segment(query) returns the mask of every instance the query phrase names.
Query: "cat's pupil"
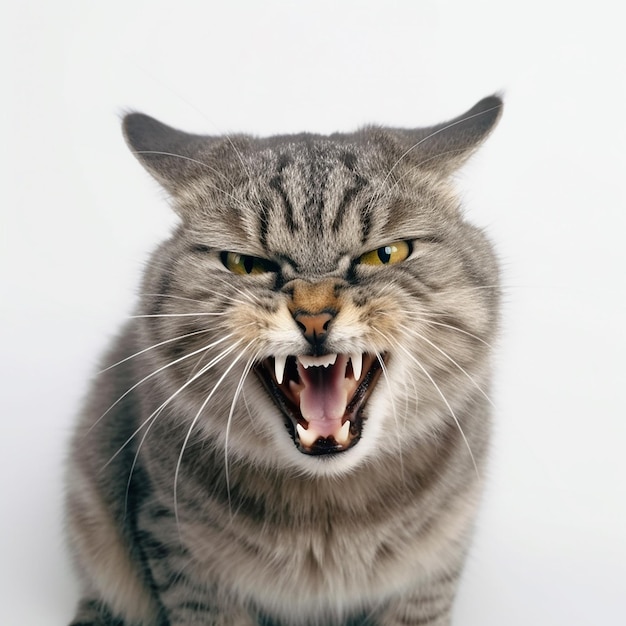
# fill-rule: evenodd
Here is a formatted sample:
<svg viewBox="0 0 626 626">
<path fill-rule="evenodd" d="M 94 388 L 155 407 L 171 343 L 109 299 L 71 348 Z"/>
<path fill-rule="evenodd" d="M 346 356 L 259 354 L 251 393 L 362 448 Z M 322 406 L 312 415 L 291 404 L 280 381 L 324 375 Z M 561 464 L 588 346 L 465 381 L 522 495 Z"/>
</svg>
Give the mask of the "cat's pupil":
<svg viewBox="0 0 626 626">
<path fill-rule="evenodd" d="M 242 259 L 243 265 L 245 270 L 247 274 L 249 274 L 253 271 L 254 265 L 254 258 L 250 256 L 244 256 Z"/>
<path fill-rule="evenodd" d="M 382 264 L 386 264 L 390 262 L 393 250 L 392 246 L 385 246 L 378 249 L 378 256 Z"/>
</svg>

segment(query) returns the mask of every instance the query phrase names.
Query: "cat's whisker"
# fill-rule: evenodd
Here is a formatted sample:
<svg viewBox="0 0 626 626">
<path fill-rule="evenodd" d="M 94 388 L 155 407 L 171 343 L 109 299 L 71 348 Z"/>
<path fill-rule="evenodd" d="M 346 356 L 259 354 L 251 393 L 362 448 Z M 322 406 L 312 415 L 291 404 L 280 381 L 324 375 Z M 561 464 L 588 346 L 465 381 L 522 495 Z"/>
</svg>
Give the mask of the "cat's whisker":
<svg viewBox="0 0 626 626">
<path fill-rule="evenodd" d="M 397 415 L 395 402 L 386 365 L 380 353 L 376 351 L 376 358 L 381 368 L 387 389 L 389 398 L 391 403 L 392 414 L 395 425 L 395 433 L 397 442 L 400 465 L 400 472 L 402 483 L 405 484 L 402 438 L 400 424 Z"/>
<path fill-rule="evenodd" d="M 427 317 L 413 316 L 412 317 L 413 320 L 418 321 L 430 326 L 437 326 L 444 327 L 464 335 L 468 337 L 481 343 L 487 347 L 493 350 L 493 346 L 488 342 L 482 338 L 470 332 L 453 325 L 440 322 L 429 319 Z"/>
<path fill-rule="evenodd" d="M 433 386 L 444 403 L 458 430 L 468 451 L 477 477 L 480 478 L 478 467 L 475 458 L 468 440 L 458 419 L 452 407 L 439 386 L 431 375 L 418 359 L 412 354 L 406 348 L 401 342 L 393 341 L 378 329 L 373 327 L 373 330 L 382 336 L 385 340 L 394 345 L 416 364 L 417 366 L 424 374 Z"/>
<path fill-rule="evenodd" d="M 148 314 L 132 315 L 128 316 L 128 319 L 153 318 L 169 318 L 192 317 L 218 317 L 223 316 L 226 312 L 193 312 L 191 313 L 175 313 L 153 314 Z"/>
<path fill-rule="evenodd" d="M 216 300 L 216 299 L 228 301 L 235 304 L 240 304 L 245 306 L 246 302 L 240 298 L 242 297 L 246 299 L 255 306 L 261 303 L 261 301 L 256 294 L 246 290 L 236 290 L 236 296 L 231 293 L 221 292 L 215 292 L 206 295 L 212 300 Z M 214 276 L 214 279 L 230 291 L 233 291 L 233 283 L 220 276 Z"/>
<path fill-rule="evenodd" d="M 258 304 L 262 301 L 258 296 L 250 291 L 245 290 L 236 291 L 238 296 L 242 296 L 246 298 L 254 304 Z M 240 304 L 244 304 L 243 301 L 237 299 L 230 294 L 219 294 L 224 297 L 230 300 Z M 220 278 L 220 282 L 225 286 L 231 290 L 233 289 L 233 285 L 224 278 Z"/>
<path fill-rule="evenodd" d="M 184 297 L 171 294 L 153 294 L 147 293 L 142 295 L 150 297 L 167 298 L 191 302 L 198 304 L 205 305 L 214 299 L 218 295 L 222 298 L 229 299 L 236 303 L 241 304 L 243 302 L 227 294 L 216 294 L 215 292 L 206 293 L 206 297 L 204 300 L 200 299 Z M 238 295 L 245 295 L 252 301 L 257 302 L 259 301 L 254 294 L 243 292 L 238 292 Z M 221 312 L 210 313 L 213 315 L 226 315 L 228 311 L 219 311 Z M 219 281 L 227 287 L 232 288 L 231 284 L 224 280 Z"/>
<path fill-rule="evenodd" d="M 203 411 L 222 383 L 234 367 L 241 359 L 244 355 L 246 350 L 254 342 L 249 342 L 240 352 L 226 369 L 215 384 L 212 389 L 203 402 L 195 416 L 192 420 L 190 424 L 183 442 L 176 466 L 174 477 L 174 512 L 177 526 L 180 533 L 180 522 L 178 508 L 178 479 L 182 462 L 183 456 L 192 433 Z"/>
<path fill-rule="evenodd" d="M 224 450 L 224 468 L 229 511 L 232 520 L 232 510 L 228 454 L 229 448 L 229 439 L 234 411 L 245 381 L 253 365 L 257 358 L 259 353 L 255 352 L 248 360 L 244 368 L 233 397 L 226 424 Z"/>
<path fill-rule="evenodd" d="M 149 351 L 167 344 L 197 335 L 211 332 L 212 329 L 204 329 L 177 336 L 149 346 L 125 358 L 118 361 L 99 371 L 98 374 L 101 374 L 145 353 Z"/>
<path fill-rule="evenodd" d="M 207 302 L 207 300 L 192 298 L 181 296 L 165 293 L 143 293 L 139 296 L 146 297 L 167 298 L 196 303 L 205 305 Z M 207 294 L 208 297 L 213 294 Z"/>
<path fill-rule="evenodd" d="M 206 365 L 202 366 L 200 372 L 205 372 L 214 367 L 218 363 L 231 353 L 235 348 L 243 342 L 243 339 L 239 339 L 236 343 L 224 350 L 220 353 L 212 358 Z M 193 373 L 199 364 L 197 362 L 189 376 L 189 379 L 195 379 L 197 375 Z M 201 359 L 207 354 L 205 353 L 199 358 Z"/>
<path fill-rule="evenodd" d="M 129 470 L 124 501 L 124 516 L 126 516 L 128 508 L 128 502 L 132 479 L 137 462 L 138 462 L 140 451 L 152 427 L 156 422 L 158 417 L 165 407 L 163 404 L 162 407 L 149 416 L 133 434 L 122 446 L 109 461 L 107 465 L 125 448 L 140 431 L 148 423 L 147 427 L 138 445 L 134 455 L 133 461 Z"/>
<path fill-rule="evenodd" d="M 404 325 L 399 325 L 408 335 L 416 337 L 425 342 L 438 352 L 454 365 L 457 369 L 463 373 L 473 385 L 489 403 L 492 407 L 496 408 L 493 402 L 482 388 L 468 372 L 453 358 L 446 352 L 425 336 L 414 329 Z"/>
<path fill-rule="evenodd" d="M 148 423 L 148 425 L 137 447 L 129 472 L 126 489 L 124 509 L 126 514 L 128 503 L 128 499 L 134 471 L 139 458 L 140 451 L 152 427 L 156 422 L 158 417 L 171 401 L 188 385 L 201 376 L 211 368 L 207 365 L 202 371 L 180 388 L 155 410 L 141 425 L 118 450 L 103 468 L 110 464 L 114 459 L 132 440 Z"/>
<path fill-rule="evenodd" d="M 452 324 L 447 324 L 433 319 L 424 313 L 416 314 L 413 312 L 403 309 L 394 309 L 394 312 L 381 312 L 381 315 L 385 315 L 394 319 L 397 319 L 398 314 L 402 314 L 408 322 L 410 321 L 424 324 L 428 326 L 435 326 L 444 327 L 466 336 L 484 345 L 490 349 L 493 349 L 493 346 L 481 337 L 466 330 Z M 405 325 L 404 327 L 407 332 L 412 332 L 414 329 Z M 433 314 L 432 317 L 438 317 L 438 314 Z"/>
<path fill-rule="evenodd" d="M 257 432 L 259 432 L 258 427 L 256 422 L 252 416 L 245 392 L 245 389 L 243 393 L 242 392 L 242 397 L 245 409 L 252 428 Z"/>
<path fill-rule="evenodd" d="M 181 386 L 173 393 L 143 421 L 140 425 L 127 439 L 118 449 L 102 468 L 103 470 L 116 458 L 147 424 L 154 421 L 159 414 L 186 388 L 196 380 L 203 375 L 232 352 L 243 341 L 240 340 L 219 354 L 208 364 L 201 369 L 195 376 L 191 378 Z"/>
<path fill-rule="evenodd" d="M 219 339 L 212 343 L 202 347 L 188 354 L 182 356 L 150 373 L 141 379 L 127 390 L 114 402 L 109 406 L 106 410 L 90 427 L 85 434 L 86 437 L 112 409 L 135 389 L 148 380 L 159 374 L 165 370 L 195 355 L 210 349 L 234 336 L 234 332 Z"/>
<path fill-rule="evenodd" d="M 256 306 L 262 303 L 260 298 L 250 291 L 244 290 L 240 290 L 234 295 L 231 293 L 214 291 L 206 294 L 206 300 L 185 298 L 171 294 L 144 294 L 147 295 L 154 295 L 155 297 L 187 300 L 201 304 L 205 304 L 216 301 L 227 302 L 234 304 L 246 305 L 246 300 L 250 303 Z M 227 288 L 228 291 L 233 291 L 233 285 L 226 278 L 216 274 L 213 278 L 216 282 L 215 286 L 220 284 Z M 215 316 L 226 315 L 228 311 L 219 311 L 217 312 L 199 312 L 197 315 L 206 315 Z M 196 315 L 195 313 L 178 314 L 184 316 Z M 152 262 L 152 266 L 158 268 L 159 266 Z M 165 266 L 159 269 L 165 271 Z M 128 317 L 142 317 L 138 315 Z"/>
<path fill-rule="evenodd" d="M 202 362 L 203 359 L 207 356 L 207 352 L 203 352 L 199 357 L 196 363 L 191 370 L 189 374 L 189 377 L 193 376 L 195 372 Z M 242 325 L 238 328 L 241 330 L 248 327 L 253 326 L 255 325 L 253 321 L 249 323 L 244 325 Z"/>
</svg>

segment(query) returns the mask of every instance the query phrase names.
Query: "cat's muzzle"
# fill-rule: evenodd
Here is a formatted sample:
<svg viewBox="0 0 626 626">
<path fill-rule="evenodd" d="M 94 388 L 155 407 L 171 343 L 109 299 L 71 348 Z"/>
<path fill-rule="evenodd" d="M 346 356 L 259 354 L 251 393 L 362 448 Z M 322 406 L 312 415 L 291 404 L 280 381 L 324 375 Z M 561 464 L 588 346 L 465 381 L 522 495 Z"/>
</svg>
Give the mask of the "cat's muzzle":
<svg viewBox="0 0 626 626">
<path fill-rule="evenodd" d="M 361 438 L 364 419 L 363 410 L 381 374 L 384 358 L 368 354 L 328 354 L 314 357 L 306 356 L 269 357 L 257 364 L 256 371 L 265 388 L 286 419 L 286 426 L 296 445 L 303 454 L 324 455 L 342 452 L 356 445 Z"/>
</svg>

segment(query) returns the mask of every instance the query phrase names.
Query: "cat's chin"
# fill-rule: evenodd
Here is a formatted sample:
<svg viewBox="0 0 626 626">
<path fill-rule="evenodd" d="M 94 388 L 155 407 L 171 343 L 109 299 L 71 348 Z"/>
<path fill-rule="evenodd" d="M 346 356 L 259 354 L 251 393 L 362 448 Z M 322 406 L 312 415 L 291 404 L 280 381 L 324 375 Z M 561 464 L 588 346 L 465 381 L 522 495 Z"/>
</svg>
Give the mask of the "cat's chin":
<svg viewBox="0 0 626 626">
<path fill-rule="evenodd" d="M 329 457 L 340 454 L 356 446 L 360 440 L 365 419 L 363 410 L 380 377 L 386 358 L 366 353 L 349 355 L 343 354 L 328 354 L 316 357 L 306 356 L 269 357 L 257 364 L 255 370 L 267 392 L 284 417 L 286 427 L 297 449 L 305 455 Z"/>
</svg>

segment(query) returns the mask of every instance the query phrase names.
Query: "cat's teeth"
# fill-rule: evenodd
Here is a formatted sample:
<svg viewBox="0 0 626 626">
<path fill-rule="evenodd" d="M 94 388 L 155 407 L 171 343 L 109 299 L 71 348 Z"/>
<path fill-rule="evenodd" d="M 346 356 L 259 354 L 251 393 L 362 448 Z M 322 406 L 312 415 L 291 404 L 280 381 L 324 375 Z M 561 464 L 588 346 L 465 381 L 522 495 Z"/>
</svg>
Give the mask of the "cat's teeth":
<svg viewBox="0 0 626 626">
<path fill-rule="evenodd" d="M 304 428 L 300 423 L 296 423 L 296 428 L 300 441 L 303 445 L 307 447 L 311 447 L 315 443 L 318 438 L 317 434 Z"/>
<path fill-rule="evenodd" d="M 298 356 L 298 360 L 305 369 L 311 367 L 327 367 L 335 364 L 338 354 L 328 354 L 316 357 L 302 355 Z"/>
<path fill-rule="evenodd" d="M 275 356 L 274 359 L 275 376 L 278 384 L 282 384 L 283 380 L 286 361 L 286 356 Z"/>
<path fill-rule="evenodd" d="M 349 439 L 350 421 L 346 420 L 336 435 L 335 434 L 335 439 L 338 444 L 343 445 L 347 444 Z"/>
<path fill-rule="evenodd" d="M 300 423 L 296 423 L 296 428 L 300 442 L 304 447 L 312 447 L 320 436 L 311 429 L 305 429 Z M 346 420 L 340 429 L 334 434 L 334 438 L 337 444 L 342 445 L 347 445 L 349 442 L 351 421 Z"/>
<path fill-rule="evenodd" d="M 350 355 L 354 377 L 355 381 L 358 381 L 360 379 L 362 372 L 362 353 L 357 353 Z"/>
</svg>

